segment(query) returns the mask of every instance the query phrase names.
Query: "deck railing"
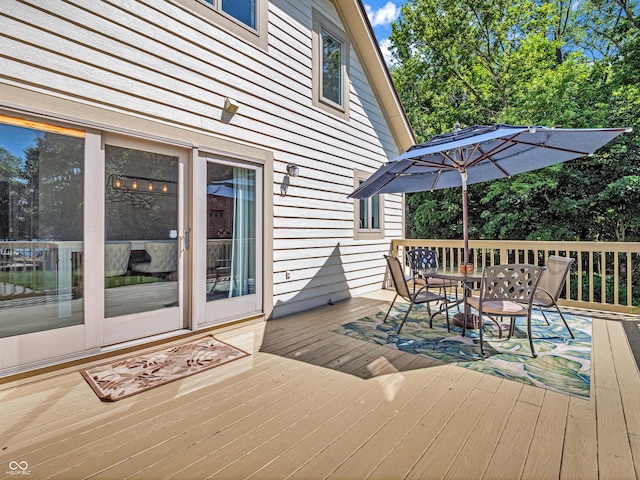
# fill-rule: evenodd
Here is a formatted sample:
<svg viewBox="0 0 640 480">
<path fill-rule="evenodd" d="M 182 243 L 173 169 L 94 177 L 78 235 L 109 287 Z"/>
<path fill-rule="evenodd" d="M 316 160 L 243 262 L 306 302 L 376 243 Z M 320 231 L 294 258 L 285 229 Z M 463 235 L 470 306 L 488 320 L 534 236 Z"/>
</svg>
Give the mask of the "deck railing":
<svg viewBox="0 0 640 480">
<path fill-rule="evenodd" d="M 45 242 L 24 242 L 12 241 L 10 242 L 0 242 L 0 301 L 44 295 L 58 288 L 57 268 L 58 258 L 58 249 L 56 244 Z"/>
<path fill-rule="evenodd" d="M 476 267 L 507 263 L 526 263 L 544 265 L 550 255 L 570 256 L 576 260 L 567 279 L 559 304 L 566 306 L 636 314 L 640 314 L 640 243 L 633 242 L 544 242 L 522 241 L 469 240 L 469 262 Z M 391 241 L 391 253 L 399 258 L 406 264 L 404 252 L 409 249 L 419 247 L 434 249 L 438 251 L 441 266 L 457 266 L 462 257 L 463 247 L 462 240 L 403 239 Z"/>
</svg>

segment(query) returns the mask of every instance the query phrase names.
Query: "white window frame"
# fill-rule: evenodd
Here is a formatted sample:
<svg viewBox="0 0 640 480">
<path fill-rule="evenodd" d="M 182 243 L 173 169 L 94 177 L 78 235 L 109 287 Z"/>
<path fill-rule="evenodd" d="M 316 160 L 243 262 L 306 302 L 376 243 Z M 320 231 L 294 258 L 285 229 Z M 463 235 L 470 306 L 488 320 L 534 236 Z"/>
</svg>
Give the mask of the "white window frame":
<svg viewBox="0 0 640 480">
<path fill-rule="evenodd" d="M 313 36 L 312 57 L 313 73 L 312 88 L 313 102 L 314 106 L 347 120 L 349 117 L 349 95 L 350 91 L 349 70 L 349 62 L 350 44 L 347 40 L 347 35 L 336 25 L 327 18 L 315 10 L 312 11 L 313 26 Z M 322 73 L 323 69 L 323 56 L 322 33 L 323 31 L 340 43 L 341 49 L 341 102 L 337 103 L 323 96 L 323 77 Z"/>
<path fill-rule="evenodd" d="M 358 199 L 354 199 L 354 239 L 359 240 L 363 240 L 384 239 L 384 195 L 375 195 L 379 198 L 378 205 L 378 220 L 379 228 L 365 228 L 360 226 L 360 207 L 361 201 L 367 202 L 370 212 L 372 209 L 372 202 L 373 196 L 362 200 Z M 354 188 L 359 187 L 361 183 L 370 177 L 373 173 L 356 170 L 354 170 Z"/>
</svg>

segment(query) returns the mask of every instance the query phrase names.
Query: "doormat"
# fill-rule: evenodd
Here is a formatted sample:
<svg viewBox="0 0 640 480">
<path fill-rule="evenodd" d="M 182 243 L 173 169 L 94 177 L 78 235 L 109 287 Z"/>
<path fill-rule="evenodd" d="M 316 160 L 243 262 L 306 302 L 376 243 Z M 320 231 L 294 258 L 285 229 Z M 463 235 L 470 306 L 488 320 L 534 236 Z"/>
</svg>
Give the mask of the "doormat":
<svg viewBox="0 0 640 480">
<path fill-rule="evenodd" d="M 127 358 L 85 369 L 79 371 L 100 398 L 105 401 L 117 401 L 147 390 L 172 382 L 233 361 L 249 355 L 250 354 L 219 340 L 212 335 L 208 335 L 182 344 Z"/>
<path fill-rule="evenodd" d="M 587 399 L 590 397 L 591 349 L 591 317 L 566 313 L 564 315 L 576 338 L 572 340 L 557 312 L 544 310 L 552 325 L 547 325 L 541 314 L 532 316 L 532 329 L 537 358 L 532 357 L 526 331 L 526 320 L 521 319 L 515 333 L 510 340 L 498 338 L 497 328 L 488 322 L 484 336 L 487 358 L 480 355 L 478 332 L 467 330 L 465 337 L 461 336 L 462 329 L 451 324 L 451 334 L 446 330 L 446 316 L 435 315 L 432 330 L 429 326 L 429 314 L 424 306 L 414 306 L 400 334 L 397 331 L 408 305 L 402 304 L 392 310 L 387 321 L 383 322 L 385 312 L 379 312 L 374 318 L 368 317 L 344 324 L 336 332 L 373 343 L 424 356 L 484 373 L 542 388 Z M 504 325 L 503 332 L 508 332 L 508 326 Z"/>
</svg>

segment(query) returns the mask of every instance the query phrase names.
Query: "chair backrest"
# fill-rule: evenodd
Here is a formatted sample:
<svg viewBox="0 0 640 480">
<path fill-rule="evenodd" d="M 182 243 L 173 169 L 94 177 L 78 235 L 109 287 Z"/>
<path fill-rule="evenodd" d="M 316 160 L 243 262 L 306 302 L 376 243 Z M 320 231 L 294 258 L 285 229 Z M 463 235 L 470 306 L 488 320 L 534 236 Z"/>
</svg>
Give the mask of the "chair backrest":
<svg viewBox="0 0 640 480">
<path fill-rule="evenodd" d="M 402 297 L 406 299 L 411 299 L 411 294 L 407 282 L 405 278 L 402 265 L 400 261 L 397 257 L 385 255 L 390 274 L 397 294 Z"/>
<path fill-rule="evenodd" d="M 178 253 L 177 242 L 145 242 L 145 249 L 151 258 L 151 261 L 148 270 L 149 273 L 157 273 L 172 272 L 177 270 L 178 258 Z"/>
<path fill-rule="evenodd" d="M 528 264 L 506 264 L 502 265 L 484 266 L 483 271 L 481 284 L 480 301 L 499 300 L 507 300 L 531 306 L 535 292 L 545 267 L 541 267 Z"/>
<path fill-rule="evenodd" d="M 105 244 L 105 263 L 104 265 L 105 277 L 121 276 L 125 274 L 128 270 L 131 248 L 131 243 L 127 242 L 125 243 L 109 243 Z"/>
<path fill-rule="evenodd" d="M 549 256 L 545 265 L 546 269 L 543 273 L 539 284 L 539 288 L 544 290 L 548 295 L 540 290 L 536 296 L 536 300 L 544 304 L 552 304 L 557 301 L 564 287 L 566 277 L 572 265 L 575 261 L 575 258 L 556 256 Z"/>
<path fill-rule="evenodd" d="M 425 270 L 431 268 L 438 268 L 438 254 L 436 250 L 434 250 L 423 248 L 417 248 L 408 250 L 407 249 L 406 256 L 409 267 L 414 277 L 419 274 L 419 270 Z"/>
</svg>

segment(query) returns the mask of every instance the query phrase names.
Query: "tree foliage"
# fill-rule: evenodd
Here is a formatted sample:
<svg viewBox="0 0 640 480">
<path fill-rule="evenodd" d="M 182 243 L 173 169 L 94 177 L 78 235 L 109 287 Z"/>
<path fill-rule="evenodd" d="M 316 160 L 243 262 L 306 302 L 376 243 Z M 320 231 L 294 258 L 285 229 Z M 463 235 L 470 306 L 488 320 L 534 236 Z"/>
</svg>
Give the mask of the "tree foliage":
<svg viewBox="0 0 640 480">
<path fill-rule="evenodd" d="M 402 6 L 402 16 L 393 26 L 391 38 L 394 59 L 392 75 L 419 143 L 451 129 L 455 123 L 467 125 L 498 123 L 586 128 L 620 126 L 636 127 L 633 133 L 623 135 L 593 156 L 510 178 L 469 186 L 469 232 L 471 238 L 552 240 L 640 240 L 640 220 L 636 220 L 640 184 L 640 125 L 640 8 L 637 3 L 625 0 L 513 0 L 409 0 Z M 461 238 L 461 192 L 454 190 L 409 194 L 407 223 L 409 236 L 427 238 Z"/>
</svg>

